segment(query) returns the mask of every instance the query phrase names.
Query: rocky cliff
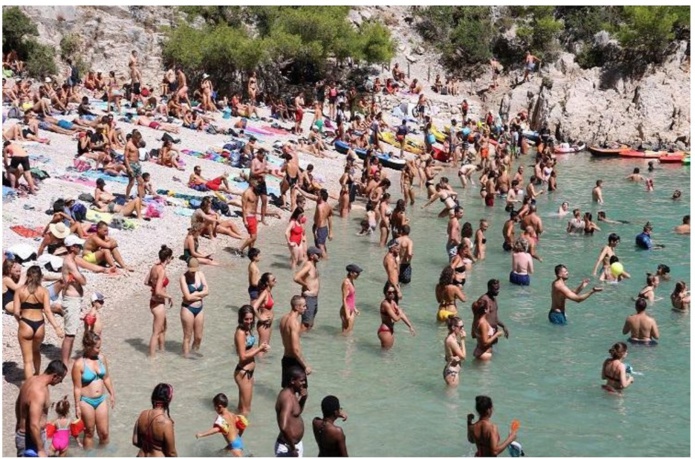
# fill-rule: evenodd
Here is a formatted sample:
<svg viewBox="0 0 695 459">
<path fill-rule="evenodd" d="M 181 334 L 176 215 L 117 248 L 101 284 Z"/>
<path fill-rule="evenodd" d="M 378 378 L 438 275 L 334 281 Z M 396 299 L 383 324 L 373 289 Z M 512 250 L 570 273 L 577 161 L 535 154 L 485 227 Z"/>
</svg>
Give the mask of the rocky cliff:
<svg viewBox="0 0 695 459">
<path fill-rule="evenodd" d="M 465 96 L 476 109 L 473 113 L 480 115 L 488 110 L 515 113 L 524 109 L 530 114 L 531 128 L 536 129 L 546 120 L 558 139 L 596 142 L 617 140 L 627 142 L 654 141 L 680 141 L 689 146 L 690 138 L 690 82 L 688 49 L 685 42 L 680 44 L 664 65 L 651 69 L 641 80 L 630 80 L 617 75 L 606 78 L 599 68 L 582 70 L 576 63 L 572 54 L 563 54 L 556 62 L 544 64 L 540 73 L 536 73 L 531 81 L 521 84 L 521 70 L 512 69 L 501 78 L 499 88 L 489 91 L 490 76 L 463 83 L 459 100 Z M 161 79 L 162 71 L 160 47 L 161 27 L 173 24 L 177 15 L 174 8 L 159 6 L 68 6 L 37 7 L 21 7 L 38 25 L 41 40 L 58 48 L 61 39 L 65 34 L 76 33 L 81 37 L 81 53 L 91 66 L 106 71 L 115 70 L 125 79 L 129 52 L 134 49 L 140 52 L 145 82 L 157 84 Z M 391 28 L 398 49 L 396 59 L 409 73 L 410 78 L 432 83 L 437 73 L 446 74 L 438 65 L 438 55 L 425 47 L 412 25 L 414 20 L 408 6 L 357 6 L 348 17 L 356 24 L 372 19 L 381 21 Z M 446 111 L 456 112 L 452 98 L 431 94 L 432 101 Z M 551 88 L 542 86 L 543 76 L 553 83 Z"/>
</svg>

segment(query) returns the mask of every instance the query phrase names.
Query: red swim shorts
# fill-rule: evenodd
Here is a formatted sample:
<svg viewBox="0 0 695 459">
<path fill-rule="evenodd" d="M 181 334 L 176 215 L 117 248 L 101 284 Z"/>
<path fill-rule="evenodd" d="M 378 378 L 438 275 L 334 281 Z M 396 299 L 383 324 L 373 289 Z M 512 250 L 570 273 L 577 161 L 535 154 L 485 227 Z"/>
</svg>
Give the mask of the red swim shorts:
<svg viewBox="0 0 695 459">
<path fill-rule="evenodd" d="M 258 223 L 257 218 L 254 214 L 253 216 L 247 216 L 245 220 L 245 226 L 250 236 L 253 236 L 257 234 Z"/>
<path fill-rule="evenodd" d="M 301 109 L 297 109 L 295 113 L 295 121 L 298 122 L 302 122 L 303 118 L 303 110 Z"/>
<path fill-rule="evenodd" d="M 206 183 L 207 188 L 214 191 L 218 191 L 219 188 L 221 184 L 222 179 L 223 178 L 219 177 L 214 179 L 207 182 Z"/>
</svg>

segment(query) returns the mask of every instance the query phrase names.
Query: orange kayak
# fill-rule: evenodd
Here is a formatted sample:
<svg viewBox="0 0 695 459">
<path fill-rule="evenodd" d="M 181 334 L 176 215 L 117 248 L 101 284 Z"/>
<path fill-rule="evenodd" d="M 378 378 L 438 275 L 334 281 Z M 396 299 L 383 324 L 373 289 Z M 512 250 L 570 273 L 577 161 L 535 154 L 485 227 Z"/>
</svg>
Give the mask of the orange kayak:
<svg viewBox="0 0 695 459">
<path fill-rule="evenodd" d="M 663 152 L 659 157 L 659 161 L 662 163 L 682 163 L 686 156 L 685 152 L 681 151 L 677 151 L 675 152 Z"/>
<path fill-rule="evenodd" d="M 628 158 L 651 159 L 658 159 L 662 153 L 658 151 L 651 151 L 649 150 L 641 151 L 629 149 L 630 150 L 626 150 L 620 151 L 619 156 Z"/>
</svg>

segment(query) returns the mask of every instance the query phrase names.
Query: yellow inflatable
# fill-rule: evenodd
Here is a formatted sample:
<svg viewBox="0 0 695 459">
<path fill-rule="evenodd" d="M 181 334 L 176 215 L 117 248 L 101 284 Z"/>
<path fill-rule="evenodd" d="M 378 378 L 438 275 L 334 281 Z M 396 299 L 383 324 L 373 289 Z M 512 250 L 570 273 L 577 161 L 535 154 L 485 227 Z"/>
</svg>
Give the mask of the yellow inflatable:
<svg viewBox="0 0 695 459">
<path fill-rule="evenodd" d="M 406 142 L 404 146 L 404 150 L 411 153 L 416 154 L 421 154 L 423 150 L 423 146 L 410 138 L 406 136 Z M 390 132 L 382 132 L 380 136 L 380 140 L 385 142 L 397 148 L 400 148 L 400 142 L 398 142 L 394 133 L 389 131 Z"/>
</svg>

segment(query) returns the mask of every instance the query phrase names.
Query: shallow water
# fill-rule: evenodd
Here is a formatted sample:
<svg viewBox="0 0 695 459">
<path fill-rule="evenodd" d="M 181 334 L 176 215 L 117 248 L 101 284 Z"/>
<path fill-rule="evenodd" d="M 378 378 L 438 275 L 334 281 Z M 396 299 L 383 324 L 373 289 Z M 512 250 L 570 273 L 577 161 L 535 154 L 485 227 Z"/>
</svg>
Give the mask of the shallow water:
<svg viewBox="0 0 695 459">
<path fill-rule="evenodd" d="M 378 307 L 385 276 L 381 263 L 384 252 L 374 239 L 354 237 L 361 214 L 358 210 L 346 221 L 335 219 L 335 239 L 329 243 L 330 260 L 319 262 L 322 283 L 316 329 L 302 338 L 303 351 L 314 372 L 309 378 L 309 397 L 305 410 L 305 456 L 318 454 L 309 421 L 320 413 L 320 401 L 326 394 L 338 395 L 350 418 L 343 426 L 351 456 L 473 456 L 475 448 L 466 441 L 466 415 L 474 410 L 474 396 L 485 393 L 495 400 L 494 419 L 504 436 L 513 417 L 522 421 L 518 439 L 529 456 L 687 456 L 690 451 L 690 316 L 671 312 L 669 297 L 676 279 L 690 280 L 689 237 L 674 235 L 672 229 L 690 209 L 689 167 L 664 166 L 652 173 L 657 191 L 648 194 L 642 186 L 622 180 L 636 165 L 646 169 L 646 161 L 593 160 L 588 153 L 564 158 L 559 161 L 559 191 L 539 198 L 537 203 L 546 229 L 538 249 L 544 261 L 536 264 L 530 288 L 508 284 L 510 255 L 501 250 L 501 228 L 506 216 L 499 200 L 493 209 L 483 207 L 476 187 L 462 192 L 466 220 L 476 227 L 480 217 L 489 219 L 487 260 L 476 265 L 464 288 L 469 299 L 459 310 L 470 333 L 470 303 L 484 292 L 488 278 L 501 279 L 500 317 L 510 328 L 510 340 L 502 339 L 491 362 L 482 364 L 472 360 L 473 343 L 467 339 L 468 360 L 464 364 L 460 387 L 448 391 L 442 379 L 444 326 L 435 323 L 434 285 L 446 260 L 444 250 L 446 219 L 436 219 L 437 208 L 419 209 L 423 197 L 410 213 L 416 255 L 413 264 L 413 283 L 405 287 L 402 305 L 418 332 L 411 337 L 403 324 L 396 324 L 396 343 L 390 352 L 381 352 L 376 334 L 379 321 Z M 205 306 L 206 326 L 201 358 L 185 360 L 180 357 L 181 331 L 178 306 L 169 311 L 167 351 L 151 364 L 145 357 L 151 322 L 143 291 L 124 307 L 133 311 L 131 324 L 107 324 L 104 348 L 110 361 L 119 403 L 111 418 L 112 445 L 102 454 L 130 456 L 137 451 L 130 444 L 132 426 L 139 411 L 148 407 L 151 390 L 161 380 L 175 385 L 175 395 L 171 410 L 175 424 L 179 456 L 217 456 L 224 445 L 220 436 L 195 441 L 194 433 L 208 429 L 215 416 L 210 401 L 217 392 L 225 392 L 235 406 L 238 392 L 232 376 L 236 361 L 232 341 L 238 307 L 246 301 L 246 261 L 224 254 L 218 255 L 240 267 L 233 275 L 220 269 L 204 269 L 212 292 Z M 291 280 L 287 247 L 279 242 L 279 230 L 261 231 L 262 268 L 274 272 L 280 283 L 275 289 L 276 311 L 271 353 L 257 365 L 251 425 L 244 436 L 248 455 L 270 456 L 278 432 L 273 407 L 279 390 L 282 347 L 277 326 L 279 317 L 289 310 L 289 298 L 300 290 Z M 660 262 L 670 265 L 673 280 L 661 284 L 656 296 L 665 298 L 647 309 L 657 320 L 662 337 L 658 346 L 651 348 L 629 347 L 628 362 L 642 374 L 622 397 L 601 391 L 600 368 L 610 346 L 620 340 L 624 318 L 634 311 L 632 299 L 644 284 L 644 272 L 653 271 Z M 550 326 L 547 317 L 554 264 L 567 264 L 572 288 L 589 275 L 609 232 L 615 231 L 623 238 L 617 254 L 633 278 L 606 288 L 583 303 L 568 305 L 569 326 Z M 566 217 L 553 216 L 562 201 L 595 213 L 600 208 L 591 203 L 591 189 L 596 178 L 604 179 L 605 210 L 610 218 L 629 220 L 633 224 L 599 225 L 603 230 L 590 237 L 566 235 Z M 365 270 L 357 281 L 357 302 L 360 313 L 352 337 L 340 337 L 340 286 L 346 264 L 355 262 Z M 654 226 L 653 240 L 667 245 L 665 251 L 637 252 L 632 241 L 648 219 Z M 680 202 L 669 198 L 676 187 L 684 191 Z"/>
</svg>

